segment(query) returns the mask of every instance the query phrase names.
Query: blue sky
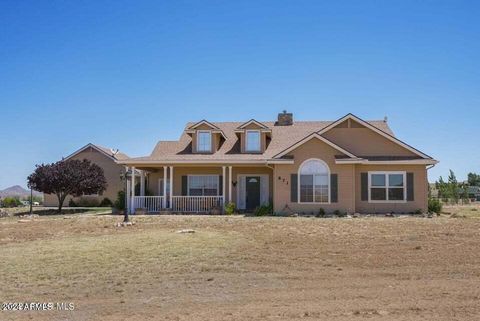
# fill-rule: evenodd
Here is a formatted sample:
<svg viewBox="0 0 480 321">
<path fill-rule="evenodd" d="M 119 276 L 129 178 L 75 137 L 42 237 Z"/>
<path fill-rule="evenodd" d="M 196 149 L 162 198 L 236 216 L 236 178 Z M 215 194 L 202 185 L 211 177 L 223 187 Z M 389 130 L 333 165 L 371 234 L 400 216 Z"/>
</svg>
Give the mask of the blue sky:
<svg viewBox="0 0 480 321">
<path fill-rule="evenodd" d="M 2 149 L 0 161 L 0 189 L 15 184 L 26 186 L 26 177 L 37 163 L 56 161 L 89 142 L 120 149 L 132 156 L 148 155 L 157 141 L 178 139 L 185 122 L 206 118 L 211 121 L 256 119 L 271 120 L 283 109 L 291 110 L 297 120 L 334 120 L 350 112 L 366 119 L 382 119 L 386 115 L 397 137 L 442 161 L 429 172 L 431 181 L 453 169 L 462 180 L 469 171 L 480 172 L 479 114 L 480 110 L 480 4 L 476 1 L 148 1 L 1 1 L 0 7 L 0 145 Z"/>
</svg>

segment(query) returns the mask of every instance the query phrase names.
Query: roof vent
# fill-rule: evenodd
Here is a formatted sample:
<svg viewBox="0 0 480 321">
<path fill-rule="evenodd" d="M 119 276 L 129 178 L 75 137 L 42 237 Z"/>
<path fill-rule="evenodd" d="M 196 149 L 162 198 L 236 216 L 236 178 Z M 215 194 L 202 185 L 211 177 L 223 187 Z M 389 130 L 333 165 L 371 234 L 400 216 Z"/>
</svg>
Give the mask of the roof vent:
<svg viewBox="0 0 480 321">
<path fill-rule="evenodd" d="M 289 113 L 285 110 L 283 110 L 283 112 L 278 114 L 278 119 L 275 125 L 280 126 L 289 126 L 293 125 L 293 114 L 291 113 Z"/>
<path fill-rule="evenodd" d="M 386 116 L 384 116 L 384 121 L 385 123 L 388 122 L 388 117 Z"/>
</svg>

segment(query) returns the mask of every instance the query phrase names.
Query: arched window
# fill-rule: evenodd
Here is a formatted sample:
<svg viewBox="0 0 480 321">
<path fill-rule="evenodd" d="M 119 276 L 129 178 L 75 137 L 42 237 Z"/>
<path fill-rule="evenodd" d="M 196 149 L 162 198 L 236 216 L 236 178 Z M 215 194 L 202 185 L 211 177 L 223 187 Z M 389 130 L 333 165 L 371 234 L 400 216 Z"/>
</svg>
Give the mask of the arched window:
<svg viewBox="0 0 480 321">
<path fill-rule="evenodd" d="M 299 198 L 300 202 L 309 203 L 328 203 L 330 198 L 330 171 L 326 163 L 318 159 L 310 159 L 301 164 L 299 171 Z"/>
</svg>

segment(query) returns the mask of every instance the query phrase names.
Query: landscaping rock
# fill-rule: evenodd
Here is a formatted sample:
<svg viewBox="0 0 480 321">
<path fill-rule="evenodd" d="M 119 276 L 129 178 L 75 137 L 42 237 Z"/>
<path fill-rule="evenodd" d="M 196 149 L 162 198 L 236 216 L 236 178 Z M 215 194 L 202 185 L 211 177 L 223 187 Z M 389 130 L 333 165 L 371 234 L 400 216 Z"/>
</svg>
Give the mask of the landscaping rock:
<svg viewBox="0 0 480 321">
<path fill-rule="evenodd" d="M 0 218 L 3 217 L 7 217 L 9 216 L 8 212 L 2 209 L 0 209 Z"/>
<path fill-rule="evenodd" d="M 395 215 L 391 213 L 387 213 L 386 212 L 385 217 L 395 217 Z"/>
<path fill-rule="evenodd" d="M 360 217 L 360 213 L 355 213 L 351 216 L 353 216 L 353 218 L 359 218 Z"/>
<path fill-rule="evenodd" d="M 119 227 L 126 227 L 135 225 L 135 222 L 130 221 L 128 222 L 119 222 L 114 226 Z"/>
<path fill-rule="evenodd" d="M 177 233 L 195 233 L 195 230 L 191 229 L 184 229 L 177 231 Z"/>
</svg>

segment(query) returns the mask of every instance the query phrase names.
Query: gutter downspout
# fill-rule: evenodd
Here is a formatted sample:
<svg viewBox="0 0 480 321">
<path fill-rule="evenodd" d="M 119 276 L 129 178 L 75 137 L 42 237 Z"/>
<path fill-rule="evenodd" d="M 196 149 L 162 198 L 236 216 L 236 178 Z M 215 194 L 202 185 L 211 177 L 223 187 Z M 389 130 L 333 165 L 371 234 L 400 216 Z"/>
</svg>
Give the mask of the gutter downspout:
<svg viewBox="0 0 480 321">
<path fill-rule="evenodd" d="M 276 190 L 275 186 L 276 182 L 275 177 L 275 167 L 271 165 L 268 164 L 268 160 L 265 165 L 266 167 L 271 169 L 272 171 L 272 197 L 271 195 L 272 202 L 272 206 L 273 210 L 275 208 L 274 205 L 275 190 Z"/>
</svg>

